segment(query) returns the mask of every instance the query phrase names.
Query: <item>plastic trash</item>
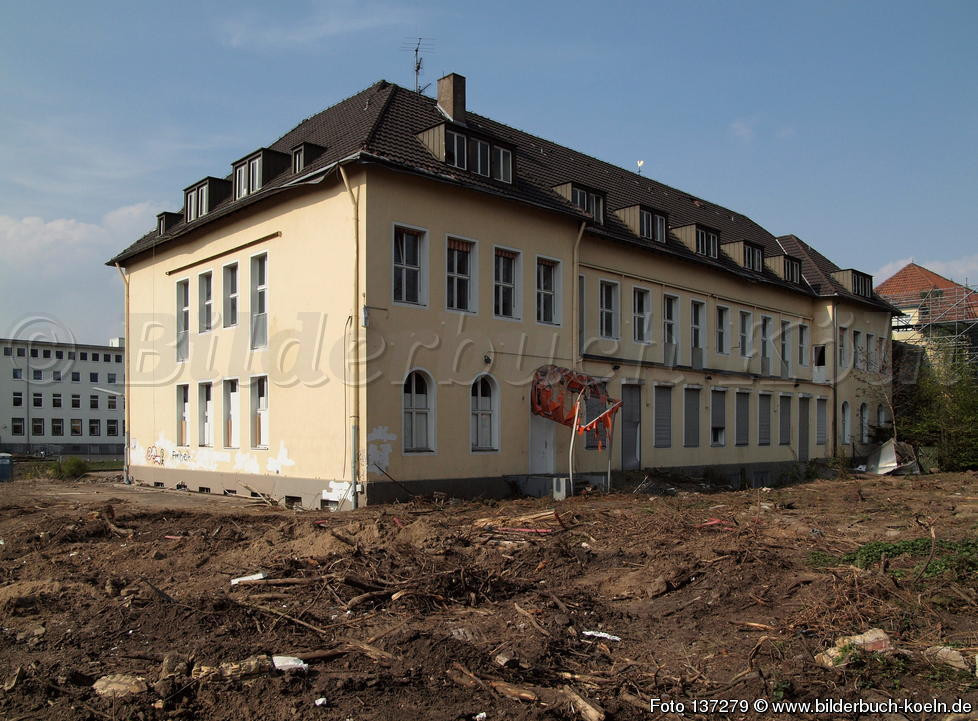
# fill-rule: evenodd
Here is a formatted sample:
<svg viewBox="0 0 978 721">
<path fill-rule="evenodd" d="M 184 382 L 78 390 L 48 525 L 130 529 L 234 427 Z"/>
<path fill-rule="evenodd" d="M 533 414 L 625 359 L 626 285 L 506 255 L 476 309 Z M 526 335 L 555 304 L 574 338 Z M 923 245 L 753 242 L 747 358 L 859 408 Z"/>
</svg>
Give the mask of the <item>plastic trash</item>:
<svg viewBox="0 0 978 721">
<path fill-rule="evenodd" d="M 328 699 L 325 697 L 320 697 L 314 701 L 314 705 L 319 706 L 324 706 L 328 705 Z"/>
<path fill-rule="evenodd" d="M 261 580 L 267 578 L 267 574 L 263 572 L 259 572 L 251 575 L 235 578 L 231 579 L 230 583 L 232 586 L 240 583 L 244 581 Z"/>
<path fill-rule="evenodd" d="M 273 656 L 272 661 L 275 668 L 281 671 L 308 671 L 308 665 L 299 658 L 291 656 Z"/>
<path fill-rule="evenodd" d="M 607 633 L 602 631 L 583 631 L 581 635 L 600 638 L 611 641 L 621 641 L 620 637 L 613 635 Z"/>
</svg>

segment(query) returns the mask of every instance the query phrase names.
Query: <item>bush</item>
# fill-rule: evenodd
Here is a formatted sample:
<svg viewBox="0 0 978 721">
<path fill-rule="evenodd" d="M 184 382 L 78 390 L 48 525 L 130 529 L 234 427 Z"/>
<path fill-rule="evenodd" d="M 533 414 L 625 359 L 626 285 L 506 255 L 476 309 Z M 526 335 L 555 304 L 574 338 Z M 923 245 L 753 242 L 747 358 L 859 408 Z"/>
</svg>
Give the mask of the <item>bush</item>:
<svg viewBox="0 0 978 721">
<path fill-rule="evenodd" d="M 54 471 L 54 476 L 60 479 L 72 479 L 80 477 L 89 471 L 89 463 L 83 459 L 76 457 L 68 457 L 66 460 L 55 462 Z"/>
</svg>

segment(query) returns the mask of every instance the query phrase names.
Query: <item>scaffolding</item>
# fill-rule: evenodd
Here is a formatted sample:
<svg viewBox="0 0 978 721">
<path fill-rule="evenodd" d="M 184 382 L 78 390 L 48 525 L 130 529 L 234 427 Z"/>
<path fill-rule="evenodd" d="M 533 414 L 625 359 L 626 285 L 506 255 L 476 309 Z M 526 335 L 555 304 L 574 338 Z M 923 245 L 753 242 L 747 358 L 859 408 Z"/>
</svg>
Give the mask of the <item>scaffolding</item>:
<svg viewBox="0 0 978 721">
<path fill-rule="evenodd" d="M 893 318 L 893 339 L 940 351 L 948 357 L 957 357 L 978 366 L 978 292 L 966 284 L 956 284 L 950 287 L 913 291 L 900 294 L 885 294 L 886 299 L 903 313 Z"/>
</svg>

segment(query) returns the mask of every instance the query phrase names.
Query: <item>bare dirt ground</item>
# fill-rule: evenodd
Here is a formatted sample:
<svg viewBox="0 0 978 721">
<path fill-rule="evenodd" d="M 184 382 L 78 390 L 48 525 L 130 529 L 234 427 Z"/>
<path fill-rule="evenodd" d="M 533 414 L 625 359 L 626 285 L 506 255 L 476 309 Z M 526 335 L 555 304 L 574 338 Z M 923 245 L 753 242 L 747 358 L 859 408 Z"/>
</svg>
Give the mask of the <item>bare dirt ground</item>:
<svg viewBox="0 0 978 721">
<path fill-rule="evenodd" d="M 122 486 L 106 478 L 70 483 L 34 479 L 0 485 L 0 719 L 332 719 L 373 720 L 620 719 L 681 718 L 649 711 L 649 699 L 965 699 L 978 704 L 975 658 L 978 643 L 978 474 L 946 474 L 911 478 L 863 478 L 823 481 L 770 490 L 659 495 L 635 494 L 435 505 L 421 502 L 335 514 L 279 510 L 245 501 Z M 846 664 L 826 669 L 812 660 L 840 637 L 872 628 L 884 629 L 897 650 L 873 653 L 846 646 Z M 92 684 L 110 673 L 138 677 L 115 682 L 138 692 L 127 696 L 99 696 Z M 963 671 L 925 657 L 925 648 L 951 645 L 971 667 Z M 296 655 L 309 663 L 306 671 L 276 671 L 267 656 Z M 773 718 L 772 712 L 700 713 L 688 709 L 682 718 Z M 230 585 L 231 579 L 260 572 L 268 576 L 259 583 Z M 912 719 L 975 717 L 915 713 Z M 811 718 L 857 718 L 840 712 Z"/>
</svg>

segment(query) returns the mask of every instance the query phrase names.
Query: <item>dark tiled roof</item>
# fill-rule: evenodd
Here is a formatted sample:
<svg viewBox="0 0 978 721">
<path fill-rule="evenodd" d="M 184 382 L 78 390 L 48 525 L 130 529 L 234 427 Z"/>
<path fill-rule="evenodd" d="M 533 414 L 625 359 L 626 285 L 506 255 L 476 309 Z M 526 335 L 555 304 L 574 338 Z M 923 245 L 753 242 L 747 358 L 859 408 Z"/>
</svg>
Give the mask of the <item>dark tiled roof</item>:
<svg viewBox="0 0 978 721">
<path fill-rule="evenodd" d="M 307 119 L 270 145 L 269 149 L 287 152 L 303 141 L 325 146 L 325 152 L 302 171 L 303 175 L 342 161 L 376 162 L 589 221 L 590 233 L 722 269 L 756 280 L 781 285 L 806 294 L 845 294 L 845 290 L 819 270 L 821 265 L 835 266 L 804 244 L 800 243 L 820 260 L 814 263 L 808 254 L 791 252 L 777 238 L 746 216 L 635 173 L 468 111 L 463 131 L 510 147 L 514 154 L 513 183 L 503 183 L 452 167 L 437 160 L 417 137 L 422 131 L 448 121 L 433 99 L 383 81 Z M 731 258 L 721 250 L 717 260 L 694 254 L 671 233 L 665 245 L 637 237 L 612 211 L 634 205 L 642 205 L 668 213 L 670 229 L 697 223 L 720 231 L 721 242 L 751 241 L 763 247 L 766 256 L 789 253 L 803 258 L 802 272 L 808 283 L 798 286 L 783 281 L 766 268 L 762 272 L 746 271 L 740 258 Z M 162 237 L 152 230 L 109 262 L 124 261 L 163 243 L 167 243 L 200 226 L 291 188 L 292 175 L 290 167 L 255 193 L 237 201 L 229 199 L 198 220 L 179 224 Z M 605 224 L 596 224 L 552 188 L 570 182 L 606 193 Z"/>
</svg>

